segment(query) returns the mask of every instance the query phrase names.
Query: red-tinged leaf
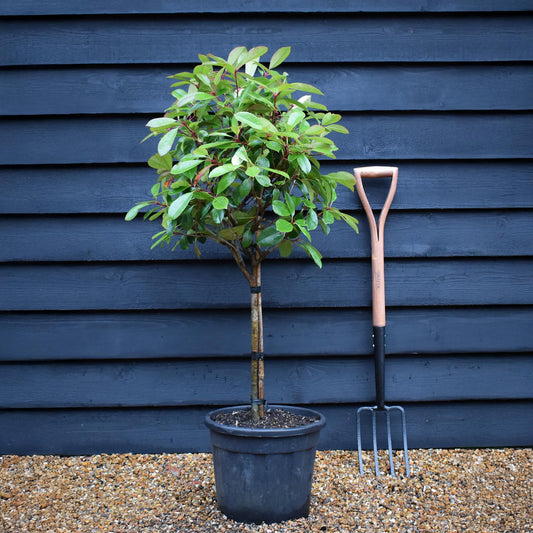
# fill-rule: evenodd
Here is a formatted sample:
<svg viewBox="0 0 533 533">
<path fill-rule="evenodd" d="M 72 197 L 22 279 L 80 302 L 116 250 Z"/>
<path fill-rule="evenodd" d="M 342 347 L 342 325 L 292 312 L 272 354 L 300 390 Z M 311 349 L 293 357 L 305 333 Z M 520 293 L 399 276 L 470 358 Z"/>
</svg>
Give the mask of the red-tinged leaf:
<svg viewBox="0 0 533 533">
<path fill-rule="evenodd" d="M 193 185 L 196 186 L 197 184 L 202 178 L 204 176 L 211 166 L 212 165 L 209 165 L 205 167 L 198 172 L 193 181 Z"/>
</svg>

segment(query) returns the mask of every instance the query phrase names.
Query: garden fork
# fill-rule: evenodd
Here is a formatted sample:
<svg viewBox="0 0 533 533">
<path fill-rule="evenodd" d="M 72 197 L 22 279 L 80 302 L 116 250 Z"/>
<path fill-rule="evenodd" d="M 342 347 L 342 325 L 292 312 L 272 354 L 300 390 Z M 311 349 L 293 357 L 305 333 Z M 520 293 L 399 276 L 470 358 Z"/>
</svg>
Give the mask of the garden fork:
<svg viewBox="0 0 533 533">
<path fill-rule="evenodd" d="M 404 454 L 407 478 L 410 476 L 406 429 L 405 412 L 401 406 L 389 406 L 385 404 L 384 376 L 385 364 L 385 297 L 384 274 L 384 227 L 386 218 L 396 190 L 398 175 L 398 168 L 373 166 L 354 169 L 357 192 L 367 216 L 370 228 L 372 260 L 373 337 L 375 373 L 376 399 L 376 405 L 371 407 L 367 406 L 359 408 L 356 416 L 358 453 L 360 474 L 363 475 L 362 445 L 361 436 L 361 416 L 365 411 L 370 413 L 372 424 L 372 434 L 375 470 L 376 476 L 380 475 L 378 460 L 377 429 L 377 414 L 384 415 L 385 419 L 387 435 L 387 443 L 391 476 L 396 477 L 393 459 L 391 428 L 391 412 L 396 411 L 400 413 Z M 362 178 L 391 177 L 390 188 L 377 223 L 363 186 Z"/>
</svg>

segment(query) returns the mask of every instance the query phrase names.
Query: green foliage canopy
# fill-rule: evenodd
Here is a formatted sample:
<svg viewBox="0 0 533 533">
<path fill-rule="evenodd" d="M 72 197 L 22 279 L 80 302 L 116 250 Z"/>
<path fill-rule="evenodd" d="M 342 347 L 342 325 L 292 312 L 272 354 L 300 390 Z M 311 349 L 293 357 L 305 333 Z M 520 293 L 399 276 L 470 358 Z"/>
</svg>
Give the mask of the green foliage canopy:
<svg viewBox="0 0 533 533">
<path fill-rule="evenodd" d="M 311 243 L 311 232 L 318 228 L 328 234 L 332 222 L 342 219 L 357 231 L 357 220 L 334 207 L 337 183 L 353 189 L 354 177 L 346 171 L 321 175 L 318 157 L 334 158 L 337 148 L 329 136 L 330 132 L 349 133 L 339 122 L 341 116 L 328 111 L 324 105 L 312 101 L 311 94 L 323 94 L 312 85 L 288 81 L 288 74 L 274 70 L 290 55 L 290 47 L 284 47 L 274 53 L 268 67 L 259 61 L 268 48 L 260 46 L 248 50 L 244 47 L 234 48 L 226 59 L 209 54 L 199 56 L 200 62 L 192 72 L 183 72 L 169 77 L 175 80 L 172 95 L 175 100 L 163 117 L 154 118 L 147 123 L 150 133 L 146 138 L 159 137 L 157 153 L 148 160 L 149 166 L 157 170 L 158 180 L 151 189 L 152 199 L 137 204 L 127 212 L 126 220 L 131 220 L 143 209 L 145 219 L 153 220 L 160 217 L 163 230 L 155 235 L 153 247 L 167 243 L 186 249 L 191 245 L 200 257 L 199 245 L 209 239 L 228 247 L 244 276 L 251 280 L 250 265 L 258 264 L 276 248 L 283 257 L 290 256 L 295 245 L 300 247 L 321 267 L 321 254 Z"/>
</svg>

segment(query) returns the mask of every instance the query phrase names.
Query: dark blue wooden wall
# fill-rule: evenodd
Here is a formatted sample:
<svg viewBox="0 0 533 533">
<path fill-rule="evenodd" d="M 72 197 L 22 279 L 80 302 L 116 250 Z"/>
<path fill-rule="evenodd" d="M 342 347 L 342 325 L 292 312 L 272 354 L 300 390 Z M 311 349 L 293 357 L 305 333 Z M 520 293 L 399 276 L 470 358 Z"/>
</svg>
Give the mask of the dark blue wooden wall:
<svg viewBox="0 0 533 533">
<path fill-rule="evenodd" d="M 124 223 L 124 211 L 146 195 L 154 176 L 145 163 L 155 146 L 138 142 L 145 134 L 144 124 L 170 104 L 168 75 L 191 67 L 200 52 L 225 55 L 236 45 L 293 46 L 287 69 L 295 79 L 315 84 L 325 92 L 324 103 L 343 114 L 351 134 L 339 140 L 338 160 L 323 164 L 330 171 L 377 163 L 400 166 L 400 182 L 386 230 L 388 329 L 387 397 L 406 407 L 410 447 L 515 446 L 533 445 L 533 1 L 424 0 L 267 2 L 261 1 L 69 1 L 1 0 L 0 5 L 0 242 L 0 453 L 58 453 L 198 451 L 210 448 L 202 417 L 211 407 L 248 402 L 248 286 L 222 249 L 205 247 L 203 262 L 186 253 L 149 250 L 153 228 L 141 222 Z M 354 448 L 356 407 L 372 402 L 369 239 L 356 195 L 343 192 L 339 205 L 362 220 L 361 236 L 339 225 L 329 240 L 316 239 L 326 258 L 322 271 L 304 257 L 269 260 L 264 269 L 265 337 L 268 401 L 316 406 L 329 417 L 321 448 Z M 383 191 L 370 190 L 375 202 Z"/>
</svg>

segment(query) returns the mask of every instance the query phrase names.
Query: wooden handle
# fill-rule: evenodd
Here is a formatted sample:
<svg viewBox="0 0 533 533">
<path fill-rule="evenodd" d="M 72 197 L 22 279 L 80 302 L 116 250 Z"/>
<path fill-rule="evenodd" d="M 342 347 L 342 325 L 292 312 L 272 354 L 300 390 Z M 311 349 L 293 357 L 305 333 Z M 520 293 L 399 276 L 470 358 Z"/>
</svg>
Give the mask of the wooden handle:
<svg viewBox="0 0 533 533">
<path fill-rule="evenodd" d="M 373 178 L 388 177 L 392 177 L 395 171 L 399 171 L 397 167 L 375 166 L 369 167 L 361 167 L 357 169 L 354 169 L 354 173 L 357 170 L 362 178 Z"/>
<path fill-rule="evenodd" d="M 385 302 L 384 263 L 384 241 L 383 237 L 385 221 L 396 190 L 398 175 L 398 167 L 393 167 L 375 166 L 371 167 L 354 168 L 354 173 L 356 180 L 356 188 L 369 222 L 371 238 L 372 262 L 372 284 L 373 306 L 373 325 L 377 327 L 383 327 L 386 325 Z M 378 225 L 364 189 L 362 181 L 363 178 L 377 178 L 380 177 L 392 177 L 389 191 L 379 217 Z"/>
</svg>

